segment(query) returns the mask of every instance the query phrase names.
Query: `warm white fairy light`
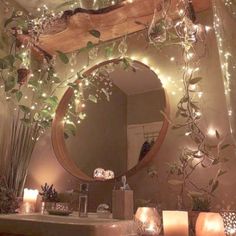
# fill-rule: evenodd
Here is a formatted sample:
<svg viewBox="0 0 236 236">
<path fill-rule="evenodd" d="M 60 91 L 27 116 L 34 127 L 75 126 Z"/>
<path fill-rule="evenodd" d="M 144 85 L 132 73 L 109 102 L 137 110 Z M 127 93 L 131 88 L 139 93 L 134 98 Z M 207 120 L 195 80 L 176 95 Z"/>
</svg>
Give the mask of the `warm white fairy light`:
<svg viewBox="0 0 236 236">
<path fill-rule="evenodd" d="M 234 93 L 235 92 L 230 89 L 233 85 L 235 78 L 235 71 L 236 61 L 234 53 L 234 48 L 229 46 L 229 40 L 223 38 L 227 36 L 225 28 L 225 22 L 222 18 L 223 16 L 221 12 L 221 7 L 223 6 L 219 6 L 217 1 L 213 1 L 214 19 L 214 26 L 219 52 L 221 63 L 221 68 L 224 75 L 224 85 L 225 93 L 227 101 L 228 113 L 229 116 L 232 116 L 233 110 L 232 98 L 235 97 Z M 224 2 L 227 8 L 231 5 L 232 1 L 230 0 L 225 0 Z M 233 132 L 233 126 L 229 129 Z M 224 8 L 222 12 L 225 10 Z"/>
<path fill-rule="evenodd" d="M 216 134 L 216 129 L 210 128 L 207 130 L 207 134 L 210 136 L 215 136 Z"/>
</svg>

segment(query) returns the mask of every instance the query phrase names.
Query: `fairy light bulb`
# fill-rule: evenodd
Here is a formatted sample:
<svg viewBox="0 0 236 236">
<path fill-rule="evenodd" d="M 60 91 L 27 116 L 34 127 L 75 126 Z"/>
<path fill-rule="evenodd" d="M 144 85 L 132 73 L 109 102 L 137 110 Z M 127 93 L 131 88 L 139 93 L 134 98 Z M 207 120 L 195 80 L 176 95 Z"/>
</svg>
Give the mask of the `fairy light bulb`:
<svg viewBox="0 0 236 236">
<path fill-rule="evenodd" d="M 207 130 L 207 134 L 210 136 L 215 136 L 216 132 L 216 130 L 212 128 L 210 128 Z"/>
</svg>

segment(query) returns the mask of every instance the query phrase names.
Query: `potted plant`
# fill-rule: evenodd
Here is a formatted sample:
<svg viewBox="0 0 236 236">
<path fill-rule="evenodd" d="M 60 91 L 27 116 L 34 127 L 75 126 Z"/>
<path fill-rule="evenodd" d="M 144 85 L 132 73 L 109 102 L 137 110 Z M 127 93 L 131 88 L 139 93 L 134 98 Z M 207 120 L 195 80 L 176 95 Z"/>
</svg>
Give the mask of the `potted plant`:
<svg viewBox="0 0 236 236">
<path fill-rule="evenodd" d="M 0 180 L 0 214 L 4 214 L 15 213 L 18 207 L 19 207 L 18 200 L 13 190 L 8 187 L 6 182 L 3 178 L 1 179 Z"/>
<path fill-rule="evenodd" d="M 41 186 L 41 190 L 43 190 L 39 193 L 42 198 L 42 202 L 41 213 L 44 213 L 44 210 L 52 209 L 56 204 L 57 201 L 58 203 L 58 194 L 55 188 L 53 188 L 53 184 L 49 186 L 46 182 L 45 184 Z"/>
</svg>

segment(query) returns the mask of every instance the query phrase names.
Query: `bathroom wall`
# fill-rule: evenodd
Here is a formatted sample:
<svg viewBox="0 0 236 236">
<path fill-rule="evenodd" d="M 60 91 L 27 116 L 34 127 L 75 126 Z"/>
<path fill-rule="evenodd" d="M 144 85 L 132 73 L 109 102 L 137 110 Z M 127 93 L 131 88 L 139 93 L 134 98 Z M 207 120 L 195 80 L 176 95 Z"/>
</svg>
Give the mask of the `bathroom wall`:
<svg viewBox="0 0 236 236">
<path fill-rule="evenodd" d="M 213 30 L 208 34 L 206 42 L 207 46 L 206 51 L 202 46 L 199 49 L 203 56 L 199 66 L 200 67 L 199 76 L 204 77 L 198 88 L 203 92 L 203 96 L 200 100 L 200 105 L 202 109 L 202 115 L 201 124 L 206 133 L 209 128 L 218 130 L 222 138 L 230 141 L 228 116 L 226 108 L 226 104 L 215 36 Z M 176 160 L 182 148 L 190 145 L 190 141 L 185 136 L 183 130 L 173 130 L 169 128 L 168 132 L 163 145 L 152 164 L 158 169 L 158 178 L 150 178 L 147 174 L 146 169 L 144 169 L 128 179 L 131 187 L 134 191 L 135 199 L 149 199 L 160 204 L 162 208 L 172 209 L 176 207 L 176 200 L 177 190 L 170 187 L 167 183 L 167 163 Z M 137 37 L 136 35 L 129 39 L 129 46 L 128 55 L 143 59 L 158 69 L 161 78 L 165 83 L 165 88 L 169 97 L 171 109 L 171 117 L 174 118 L 178 101 L 182 94 L 181 85 L 181 71 L 182 65 L 180 60 L 181 56 L 181 52 L 175 48 L 167 48 L 160 51 L 155 50 L 151 47 L 147 48 L 143 37 Z M 51 143 L 49 130 L 39 141 L 35 149 L 33 154 L 26 185 L 29 187 L 38 188 L 45 182 L 54 183 L 56 188 L 60 191 L 77 188 L 79 181 L 74 178 L 63 169 L 56 160 Z M 229 170 L 226 176 L 222 177 L 219 189 L 215 192 L 215 197 L 212 204 L 213 208 L 222 207 L 236 207 L 236 174 L 235 170 L 236 164 L 236 159 L 233 150 L 225 150 L 223 155 L 231 160 L 221 168 Z M 103 202 L 110 203 L 113 183 L 90 184 L 90 194 L 89 209 L 94 210 L 98 204 Z M 208 184 L 208 179 L 215 175 L 215 170 L 206 170 L 200 167 L 197 172 L 196 181 L 204 186 Z M 212 11 L 206 11 L 198 15 L 199 22 L 208 25 L 212 25 Z M 81 56 L 78 61 L 81 65 L 85 64 L 85 57 Z M 210 142 L 215 142 L 215 137 L 209 137 Z M 170 58 L 174 56 L 177 59 L 171 63 Z M 63 75 L 70 72 L 62 71 Z"/>
</svg>

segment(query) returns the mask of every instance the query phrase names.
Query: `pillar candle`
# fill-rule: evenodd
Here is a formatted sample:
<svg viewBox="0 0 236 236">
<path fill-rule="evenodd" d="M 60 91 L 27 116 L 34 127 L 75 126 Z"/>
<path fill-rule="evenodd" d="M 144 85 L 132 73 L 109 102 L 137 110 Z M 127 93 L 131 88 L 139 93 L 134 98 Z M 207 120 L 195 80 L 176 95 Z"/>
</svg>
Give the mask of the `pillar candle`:
<svg viewBox="0 0 236 236">
<path fill-rule="evenodd" d="M 38 190 L 34 190 L 25 188 L 24 190 L 23 203 L 23 213 L 30 213 L 35 212 L 36 203 L 38 194 Z"/>
<path fill-rule="evenodd" d="M 188 212 L 182 211 L 163 211 L 163 224 L 164 236 L 187 236 L 189 235 L 188 216 Z"/>
</svg>

